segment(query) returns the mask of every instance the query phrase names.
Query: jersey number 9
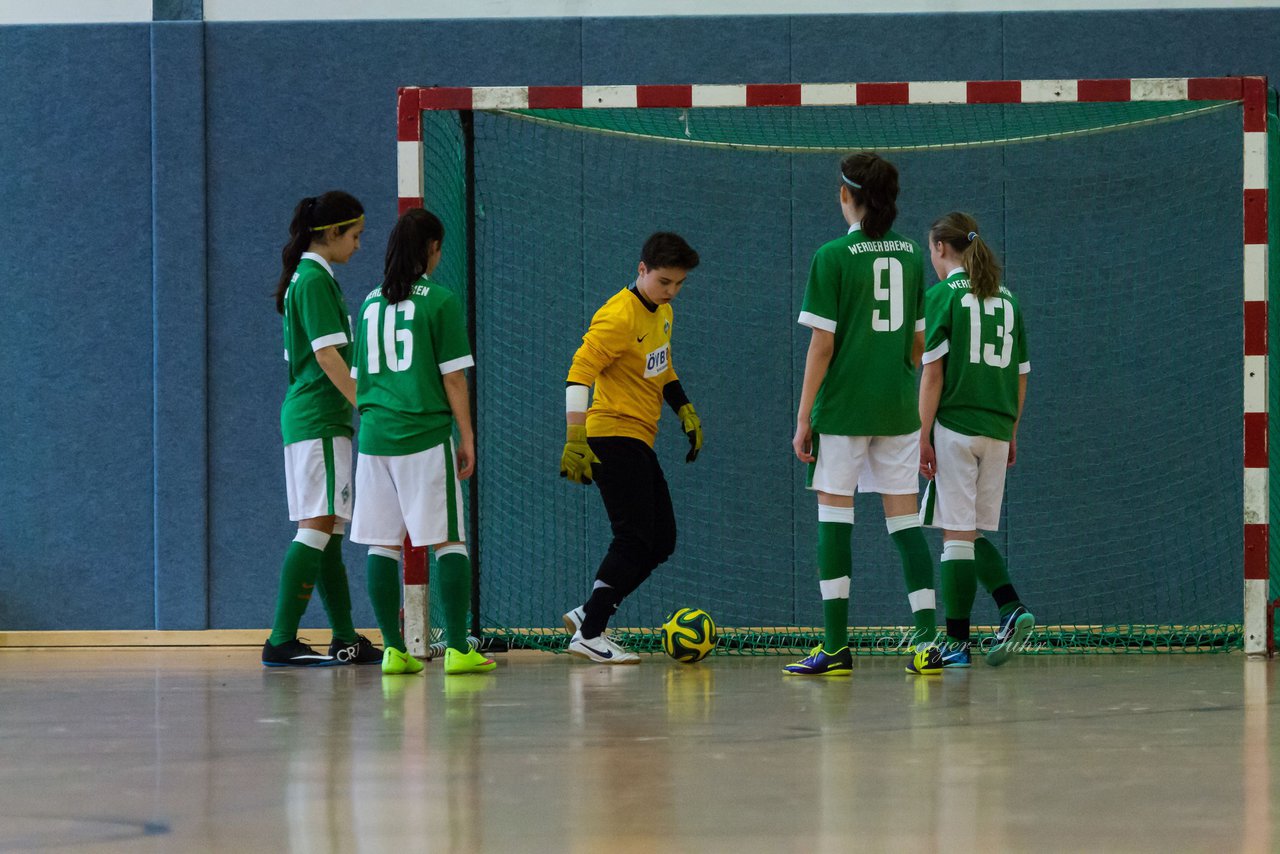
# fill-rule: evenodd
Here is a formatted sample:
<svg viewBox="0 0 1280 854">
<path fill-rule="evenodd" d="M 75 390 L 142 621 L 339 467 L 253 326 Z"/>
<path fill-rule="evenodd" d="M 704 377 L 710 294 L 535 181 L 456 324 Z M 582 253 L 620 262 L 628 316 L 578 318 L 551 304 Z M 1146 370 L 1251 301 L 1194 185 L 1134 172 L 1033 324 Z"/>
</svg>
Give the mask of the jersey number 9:
<svg viewBox="0 0 1280 854">
<path fill-rule="evenodd" d="M 873 296 L 878 303 L 888 302 L 887 319 L 879 307 L 872 310 L 872 330 L 879 332 L 892 332 L 902 328 L 904 317 L 903 292 L 903 268 L 900 261 L 893 257 L 876 257 L 873 266 Z"/>
</svg>

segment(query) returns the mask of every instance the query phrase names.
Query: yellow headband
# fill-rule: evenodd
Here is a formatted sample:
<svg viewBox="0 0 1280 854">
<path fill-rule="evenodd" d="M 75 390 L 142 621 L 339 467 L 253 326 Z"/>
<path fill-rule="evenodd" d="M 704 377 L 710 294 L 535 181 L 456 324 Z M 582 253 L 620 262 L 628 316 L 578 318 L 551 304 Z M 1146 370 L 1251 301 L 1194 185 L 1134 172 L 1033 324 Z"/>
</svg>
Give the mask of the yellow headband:
<svg viewBox="0 0 1280 854">
<path fill-rule="evenodd" d="M 339 227 L 356 223 L 364 219 L 364 215 L 362 213 L 360 216 L 344 221 L 322 226 L 310 228 L 311 231 L 323 231 L 333 227 Z"/>
</svg>

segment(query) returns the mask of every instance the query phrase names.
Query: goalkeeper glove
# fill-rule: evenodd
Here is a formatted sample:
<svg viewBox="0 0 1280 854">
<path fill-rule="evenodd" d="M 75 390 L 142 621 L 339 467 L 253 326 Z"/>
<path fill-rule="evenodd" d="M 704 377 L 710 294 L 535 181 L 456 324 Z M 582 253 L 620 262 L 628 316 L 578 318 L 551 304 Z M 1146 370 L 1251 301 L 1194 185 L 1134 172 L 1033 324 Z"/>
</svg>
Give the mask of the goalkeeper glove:
<svg viewBox="0 0 1280 854">
<path fill-rule="evenodd" d="M 565 477 L 574 482 L 588 485 L 592 483 L 592 464 L 601 462 L 591 449 L 588 443 L 585 425 L 567 425 L 567 438 L 562 455 L 560 470 L 560 476 Z"/>
<path fill-rule="evenodd" d="M 703 434 L 700 419 L 691 403 L 686 403 L 679 410 L 677 414 L 680 419 L 682 429 L 685 433 L 690 443 L 690 449 L 686 457 L 686 463 L 693 463 L 697 457 L 703 444 Z"/>
</svg>

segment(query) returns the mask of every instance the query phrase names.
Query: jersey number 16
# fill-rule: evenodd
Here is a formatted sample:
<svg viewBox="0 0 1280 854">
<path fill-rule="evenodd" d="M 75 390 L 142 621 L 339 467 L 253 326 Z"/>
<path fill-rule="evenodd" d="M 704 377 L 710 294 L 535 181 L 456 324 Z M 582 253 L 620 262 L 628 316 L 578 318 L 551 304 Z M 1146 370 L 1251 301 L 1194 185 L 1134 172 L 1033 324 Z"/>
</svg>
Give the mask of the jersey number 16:
<svg viewBox="0 0 1280 854">
<path fill-rule="evenodd" d="M 397 328 L 397 314 L 407 323 L 414 319 L 415 305 L 412 300 L 405 300 L 392 306 L 388 304 L 379 324 L 379 316 L 385 304 L 373 301 L 365 310 L 363 316 L 367 346 L 367 372 L 371 374 L 380 373 L 382 368 L 382 355 L 385 354 L 387 368 L 393 372 L 405 371 L 411 366 L 413 355 L 413 331 L 407 328 Z"/>
</svg>

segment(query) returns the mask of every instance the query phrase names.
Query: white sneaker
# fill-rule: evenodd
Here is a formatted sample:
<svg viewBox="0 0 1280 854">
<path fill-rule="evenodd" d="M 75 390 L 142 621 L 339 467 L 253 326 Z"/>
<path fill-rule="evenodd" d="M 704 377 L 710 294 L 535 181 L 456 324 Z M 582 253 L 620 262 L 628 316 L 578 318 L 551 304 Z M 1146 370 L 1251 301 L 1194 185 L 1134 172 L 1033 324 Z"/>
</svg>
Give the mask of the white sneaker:
<svg viewBox="0 0 1280 854">
<path fill-rule="evenodd" d="M 638 655 L 622 648 L 606 635 L 602 633 L 598 638 L 584 639 L 579 631 L 574 634 L 569 644 L 568 649 L 570 653 L 597 663 L 612 664 L 638 664 L 640 660 Z"/>
<path fill-rule="evenodd" d="M 562 619 L 565 629 L 571 636 L 578 633 L 585 618 L 585 608 L 579 605 L 563 615 Z"/>
</svg>

